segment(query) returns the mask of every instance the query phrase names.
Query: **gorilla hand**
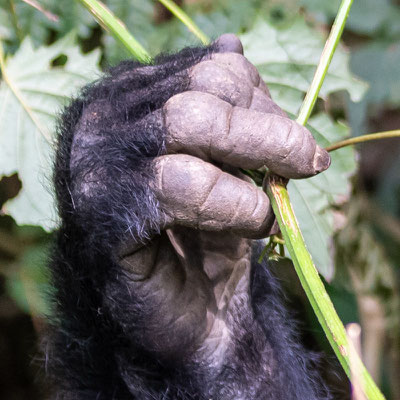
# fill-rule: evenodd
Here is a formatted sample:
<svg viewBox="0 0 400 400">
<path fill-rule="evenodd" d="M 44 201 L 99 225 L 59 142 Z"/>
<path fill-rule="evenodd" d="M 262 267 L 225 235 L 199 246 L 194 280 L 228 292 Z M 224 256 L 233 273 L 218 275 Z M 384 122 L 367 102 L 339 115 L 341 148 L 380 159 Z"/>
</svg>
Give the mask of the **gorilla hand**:
<svg viewBox="0 0 400 400">
<path fill-rule="evenodd" d="M 194 383 L 211 376 L 205 388 L 195 388 L 208 397 L 253 399 L 265 392 L 277 373 L 277 360 L 262 328 L 254 316 L 250 290 L 251 238 L 266 237 L 273 230 L 274 218 L 268 197 L 241 174 L 239 168 L 258 168 L 265 165 L 274 172 L 288 178 L 300 178 L 312 176 L 326 169 L 330 162 L 329 155 L 317 145 L 308 130 L 289 119 L 271 99 L 267 88 L 253 65 L 243 56 L 241 43 L 234 35 L 223 35 L 207 49 L 186 49 L 176 55 L 157 59 L 154 66 L 127 62 L 112 70 L 108 76 L 86 89 L 64 114 L 56 168 L 56 184 L 63 223 L 59 236 L 58 263 L 72 265 L 68 272 L 54 267 L 55 282 L 71 280 L 72 290 L 82 301 L 84 312 L 68 306 L 61 307 L 62 321 L 71 320 L 85 327 L 74 330 L 74 342 L 84 343 L 84 338 L 101 337 L 100 342 L 110 342 L 108 351 L 117 371 L 124 371 L 123 379 L 131 394 L 143 393 L 134 379 L 144 382 L 148 373 L 159 375 L 158 384 L 161 388 L 162 374 L 153 368 L 169 368 L 175 372 L 194 368 L 200 372 L 189 374 Z M 240 369 L 240 362 L 247 366 L 247 383 L 220 379 L 226 371 Z M 63 305 L 72 295 L 59 290 L 57 301 Z M 238 356 L 239 343 L 244 341 L 254 346 Z M 88 311 L 95 322 L 92 328 L 86 320 Z M 84 349 L 87 354 L 105 350 Z M 147 354 L 145 361 L 138 354 Z M 164 388 L 155 393 L 166 393 Z"/>
</svg>

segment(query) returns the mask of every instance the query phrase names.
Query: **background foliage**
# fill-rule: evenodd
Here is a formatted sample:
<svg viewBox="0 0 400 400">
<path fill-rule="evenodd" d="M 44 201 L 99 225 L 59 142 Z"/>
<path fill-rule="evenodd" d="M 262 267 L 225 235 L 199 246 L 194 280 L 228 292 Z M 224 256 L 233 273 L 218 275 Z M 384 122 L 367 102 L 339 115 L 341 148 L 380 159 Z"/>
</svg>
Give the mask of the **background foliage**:
<svg viewBox="0 0 400 400">
<path fill-rule="evenodd" d="M 46 282 L 45 260 L 53 229 L 57 226 L 50 177 L 56 117 L 61 108 L 81 86 L 100 76 L 101 70 L 129 56 L 125 50 L 100 28 L 87 11 L 72 0 L 1 0 L 0 5 L 0 38 L 3 50 L 0 54 L 1 78 L 0 93 L 0 202 L 2 213 L 0 220 L 0 299 L 15 310 L 12 316 L 0 314 L 0 320 L 20 317 L 22 309 L 32 320 L 36 331 L 40 331 L 44 324 L 42 315 L 48 311 L 45 295 L 51 289 Z M 357 154 L 350 147 L 332 153 L 332 168 L 317 177 L 302 181 L 291 181 L 289 191 L 307 243 L 343 321 L 360 321 L 363 327 L 366 363 L 389 399 L 400 399 L 400 389 L 396 373 L 400 367 L 399 275 L 400 253 L 400 143 L 395 140 L 363 146 Z M 321 92 L 321 98 L 308 125 L 318 142 L 324 146 L 347 136 L 398 128 L 400 124 L 400 6 L 395 0 L 355 0 L 344 37 L 344 44 L 336 53 Z M 218 0 L 188 0 L 181 3 L 200 28 L 212 38 L 227 31 L 240 34 L 247 56 L 257 67 L 270 88 L 274 100 L 291 115 L 296 115 L 319 58 L 327 32 L 338 8 L 339 0 Z M 182 24 L 170 16 L 155 0 L 110 0 L 105 2 L 152 55 L 198 43 Z M 305 300 L 291 272 L 289 260 L 279 259 L 276 269 L 295 299 Z M 33 398 L 35 391 L 29 384 L 18 394 L 0 374 L 0 398 Z M 316 332 L 310 342 L 328 349 L 318 326 L 305 303 L 298 312 L 309 313 L 307 330 Z"/>
</svg>

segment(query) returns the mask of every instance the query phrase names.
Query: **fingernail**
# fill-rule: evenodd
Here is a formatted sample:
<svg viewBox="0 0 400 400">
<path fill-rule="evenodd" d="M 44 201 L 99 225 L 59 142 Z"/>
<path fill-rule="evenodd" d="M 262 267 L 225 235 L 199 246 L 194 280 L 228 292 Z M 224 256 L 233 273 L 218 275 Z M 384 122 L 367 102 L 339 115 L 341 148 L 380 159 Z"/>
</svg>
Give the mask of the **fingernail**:
<svg viewBox="0 0 400 400">
<path fill-rule="evenodd" d="M 232 52 L 236 53 L 243 54 L 243 47 L 241 42 L 239 38 L 235 35 L 231 33 L 227 33 L 220 36 L 215 42 L 217 44 L 219 52 L 223 53 L 224 52 Z"/>
<path fill-rule="evenodd" d="M 330 165 L 331 163 L 331 159 L 329 153 L 325 150 L 318 146 L 317 145 L 315 153 L 313 165 L 314 167 L 315 173 L 319 173 L 326 170 Z"/>
</svg>

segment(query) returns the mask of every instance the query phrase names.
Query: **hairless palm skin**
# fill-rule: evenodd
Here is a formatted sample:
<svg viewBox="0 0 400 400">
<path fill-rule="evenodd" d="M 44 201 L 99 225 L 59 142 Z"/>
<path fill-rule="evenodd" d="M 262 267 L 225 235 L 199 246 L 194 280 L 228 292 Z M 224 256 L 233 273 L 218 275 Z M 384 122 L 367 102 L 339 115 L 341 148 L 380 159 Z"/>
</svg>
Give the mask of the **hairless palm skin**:
<svg viewBox="0 0 400 400">
<path fill-rule="evenodd" d="M 64 113 L 56 169 L 56 185 L 63 223 L 53 261 L 53 270 L 59 319 L 50 338 L 50 367 L 61 399 L 208 399 L 221 400 L 296 399 L 309 400 L 330 398 L 317 376 L 307 365 L 311 358 L 293 337 L 293 328 L 282 309 L 275 279 L 261 266 L 251 265 L 255 239 L 268 236 L 277 227 L 267 195 L 240 172 L 240 168 L 256 169 L 265 165 L 273 172 L 287 178 L 307 178 L 325 170 L 330 164 L 329 154 L 319 147 L 308 130 L 290 119 L 272 100 L 268 90 L 255 68 L 243 55 L 242 45 L 236 36 L 226 33 L 206 49 L 194 49 L 158 60 L 154 65 L 129 65 L 117 68 L 104 80 L 90 88 Z M 68 296 L 65 285 L 73 282 L 83 285 Z M 73 349 L 68 355 L 60 350 L 63 345 Z"/>
</svg>

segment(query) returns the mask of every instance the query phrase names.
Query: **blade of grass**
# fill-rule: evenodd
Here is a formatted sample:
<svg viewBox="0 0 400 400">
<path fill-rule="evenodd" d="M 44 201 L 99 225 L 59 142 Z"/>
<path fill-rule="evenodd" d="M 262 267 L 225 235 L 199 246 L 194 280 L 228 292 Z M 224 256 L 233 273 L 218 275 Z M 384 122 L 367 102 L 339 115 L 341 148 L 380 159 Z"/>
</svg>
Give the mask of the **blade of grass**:
<svg viewBox="0 0 400 400">
<path fill-rule="evenodd" d="M 201 30 L 187 14 L 178 6 L 171 0 L 159 0 L 160 3 L 164 5 L 167 9 L 181 21 L 189 30 L 205 45 L 209 44 L 210 40 L 207 35 L 203 32 Z"/>
<path fill-rule="evenodd" d="M 269 197 L 287 247 L 292 259 L 297 274 L 318 319 L 335 353 L 347 375 L 351 378 L 351 372 L 349 354 L 353 353 L 352 344 L 347 340 L 346 331 L 326 291 L 322 281 L 307 249 L 290 202 L 289 196 L 286 187 L 287 181 L 274 175 L 266 177 L 266 191 Z M 353 0 L 342 0 L 338 13 L 322 53 L 320 61 L 309 89 L 303 103 L 297 120 L 300 124 L 305 125 L 311 113 L 335 50 L 339 42 Z M 352 383 L 356 388 L 364 393 L 369 400 L 383 400 L 384 397 L 363 364 L 359 357 L 355 356 L 352 360 L 352 368 L 357 370 L 362 379 L 362 385 L 357 381 Z"/>
<path fill-rule="evenodd" d="M 86 7 L 89 11 L 108 32 L 119 42 L 138 60 L 141 62 L 147 63 L 151 61 L 151 57 L 138 41 L 133 37 L 122 22 L 112 14 L 112 13 L 102 2 L 95 0 L 78 0 L 82 5 Z"/>
</svg>

